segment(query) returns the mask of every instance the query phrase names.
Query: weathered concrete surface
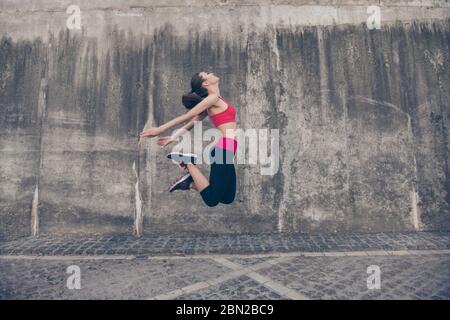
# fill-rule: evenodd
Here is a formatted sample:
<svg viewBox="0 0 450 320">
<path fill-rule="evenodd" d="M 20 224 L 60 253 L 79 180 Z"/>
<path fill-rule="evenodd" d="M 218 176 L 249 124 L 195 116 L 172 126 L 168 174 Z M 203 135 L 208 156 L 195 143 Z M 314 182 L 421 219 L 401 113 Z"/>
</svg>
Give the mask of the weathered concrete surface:
<svg viewBox="0 0 450 320">
<path fill-rule="evenodd" d="M 33 234 L 129 234 L 142 227 L 146 234 L 190 232 L 221 233 L 261 232 L 372 231 L 450 229 L 449 123 L 450 10 L 448 1 L 381 1 L 381 30 L 368 30 L 366 25 L 368 1 L 194 1 L 167 1 L 42 1 L 30 4 L 25 1 L 0 1 L 0 151 L 0 238 L 13 238 Z M 280 169 L 275 176 L 262 176 L 258 165 L 238 165 L 238 194 L 235 204 L 208 209 L 196 193 L 168 194 L 165 189 L 178 172 L 164 158 L 166 152 L 149 141 L 138 147 L 135 137 L 146 123 L 158 125 L 184 112 L 179 99 L 188 88 L 190 76 L 196 71 L 211 69 L 222 78 L 222 94 L 238 108 L 240 128 L 280 128 Z M 82 30 L 66 29 L 66 8 L 72 4 L 80 4 Z M 32 198 L 39 200 L 32 216 Z"/>
</svg>

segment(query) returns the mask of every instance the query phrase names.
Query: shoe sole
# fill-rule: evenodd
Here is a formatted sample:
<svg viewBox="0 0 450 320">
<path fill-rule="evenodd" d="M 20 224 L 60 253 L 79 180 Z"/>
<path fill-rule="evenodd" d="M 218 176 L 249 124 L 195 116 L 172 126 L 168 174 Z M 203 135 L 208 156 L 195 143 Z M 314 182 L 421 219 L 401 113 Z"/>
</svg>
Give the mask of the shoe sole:
<svg viewBox="0 0 450 320">
<path fill-rule="evenodd" d="M 188 179 L 188 178 L 192 175 L 188 174 L 184 176 L 179 180 L 172 185 L 168 190 L 169 192 L 173 192 L 175 187 L 179 184 Z"/>
</svg>

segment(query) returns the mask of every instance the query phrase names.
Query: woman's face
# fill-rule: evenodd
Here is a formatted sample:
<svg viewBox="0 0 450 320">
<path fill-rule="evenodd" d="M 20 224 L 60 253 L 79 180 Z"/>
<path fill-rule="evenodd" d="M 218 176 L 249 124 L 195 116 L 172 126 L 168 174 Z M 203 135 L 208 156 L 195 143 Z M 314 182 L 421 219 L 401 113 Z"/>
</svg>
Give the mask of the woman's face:
<svg viewBox="0 0 450 320">
<path fill-rule="evenodd" d="M 213 85 L 218 83 L 220 79 L 221 78 L 217 77 L 214 73 L 201 72 L 199 75 L 206 81 L 204 83 L 203 81 L 203 86 Z"/>
</svg>

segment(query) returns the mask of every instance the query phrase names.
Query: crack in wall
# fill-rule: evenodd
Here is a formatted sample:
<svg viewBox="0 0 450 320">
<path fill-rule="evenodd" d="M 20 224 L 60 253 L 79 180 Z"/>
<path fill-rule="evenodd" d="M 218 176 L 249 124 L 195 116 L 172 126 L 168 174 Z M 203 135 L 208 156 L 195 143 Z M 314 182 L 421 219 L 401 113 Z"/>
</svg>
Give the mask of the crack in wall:
<svg viewBox="0 0 450 320">
<path fill-rule="evenodd" d="M 133 171 L 135 175 L 136 179 L 135 188 L 135 217 L 134 230 L 136 235 L 141 236 L 143 235 L 142 224 L 142 202 L 140 193 L 139 182 L 139 176 L 136 169 L 136 163 L 134 160 L 133 165 Z"/>
<path fill-rule="evenodd" d="M 156 159 L 154 149 L 155 147 L 153 143 L 149 143 L 148 138 L 146 139 L 139 139 L 138 148 L 138 173 L 141 173 L 141 154 L 143 153 L 144 166 L 144 170 L 141 174 L 145 175 L 143 180 L 145 184 L 144 188 L 146 196 L 145 198 L 146 208 L 151 208 L 152 200 L 152 184 L 154 172 L 156 172 Z M 142 74 L 149 73 L 148 78 L 147 87 L 146 89 L 148 93 L 146 108 L 147 119 L 145 119 L 145 124 L 142 130 L 144 130 L 153 127 L 154 119 L 154 101 L 156 92 L 155 79 L 156 42 L 153 42 L 149 48 L 149 62 L 148 60 L 147 70 L 143 70 Z M 144 214 L 141 206 L 140 217 L 140 231 L 143 236 Z M 147 21 L 147 31 L 150 31 L 150 21 Z M 138 111 L 138 124 L 141 123 Z M 148 159 L 148 154 L 153 156 L 152 159 Z"/>
<path fill-rule="evenodd" d="M 277 174 L 283 177 L 282 186 L 281 198 L 278 203 L 279 203 L 277 213 L 278 219 L 277 228 L 278 232 L 283 232 L 285 225 L 285 213 L 288 211 L 286 207 L 286 201 L 285 199 L 286 195 L 289 191 L 287 186 L 290 185 L 290 180 L 288 185 L 284 180 L 286 177 L 283 176 L 283 168 L 284 166 L 280 166 L 279 170 Z M 283 71 L 281 67 L 281 61 L 280 54 L 278 46 L 277 37 L 277 31 L 276 27 L 273 31 L 272 46 L 271 50 L 275 57 L 275 64 L 276 76 L 278 76 L 278 84 L 281 88 L 283 85 Z M 282 108 L 283 104 L 282 102 L 285 98 L 281 92 L 276 100 L 278 100 L 278 107 Z M 287 156 L 284 162 L 288 161 Z M 281 147 L 281 140 L 280 145 Z M 270 151 L 273 152 L 273 150 Z"/>
<path fill-rule="evenodd" d="M 39 236 L 39 193 L 40 173 L 42 165 L 43 152 L 42 149 L 43 127 L 43 123 L 46 116 L 47 100 L 47 89 L 48 83 L 46 78 L 41 78 L 38 101 L 38 115 L 39 123 L 38 127 L 39 143 L 39 154 L 37 170 L 36 179 L 36 184 L 31 207 L 31 235 L 35 237 Z"/>
<path fill-rule="evenodd" d="M 38 236 L 39 232 L 39 220 L 38 211 L 39 195 L 39 191 L 38 184 L 36 184 L 35 190 L 32 202 L 31 217 L 31 232 L 34 237 Z"/>
</svg>

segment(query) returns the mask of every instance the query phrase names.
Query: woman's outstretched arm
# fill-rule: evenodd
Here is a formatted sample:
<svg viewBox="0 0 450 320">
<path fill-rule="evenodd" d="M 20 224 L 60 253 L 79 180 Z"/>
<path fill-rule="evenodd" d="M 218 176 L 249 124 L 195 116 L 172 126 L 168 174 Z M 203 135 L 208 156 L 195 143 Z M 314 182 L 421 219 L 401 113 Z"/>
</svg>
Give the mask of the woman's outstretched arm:
<svg viewBox="0 0 450 320">
<path fill-rule="evenodd" d="M 205 117 L 209 116 L 205 110 L 204 112 L 198 115 L 193 118 L 182 127 L 174 132 L 173 134 L 169 136 L 161 137 L 158 139 L 157 144 L 163 146 L 167 145 L 176 140 L 187 131 L 191 130 L 197 121 L 202 121 Z"/>
<path fill-rule="evenodd" d="M 164 124 L 159 127 L 150 128 L 141 132 L 140 135 L 141 138 L 146 137 L 152 137 L 157 136 L 163 132 L 175 126 L 190 120 L 196 116 L 199 115 L 205 111 L 210 107 L 218 102 L 219 98 L 217 94 L 210 94 L 198 104 L 193 108 L 183 115 L 179 116 Z"/>
<path fill-rule="evenodd" d="M 191 119 L 188 123 L 181 128 L 181 129 L 188 130 L 186 131 L 191 130 L 195 123 L 195 122 L 200 121 L 201 121 L 206 117 L 208 116 L 207 112 L 205 111 Z M 176 133 L 172 135 L 172 136 L 176 135 Z"/>
</svg>

